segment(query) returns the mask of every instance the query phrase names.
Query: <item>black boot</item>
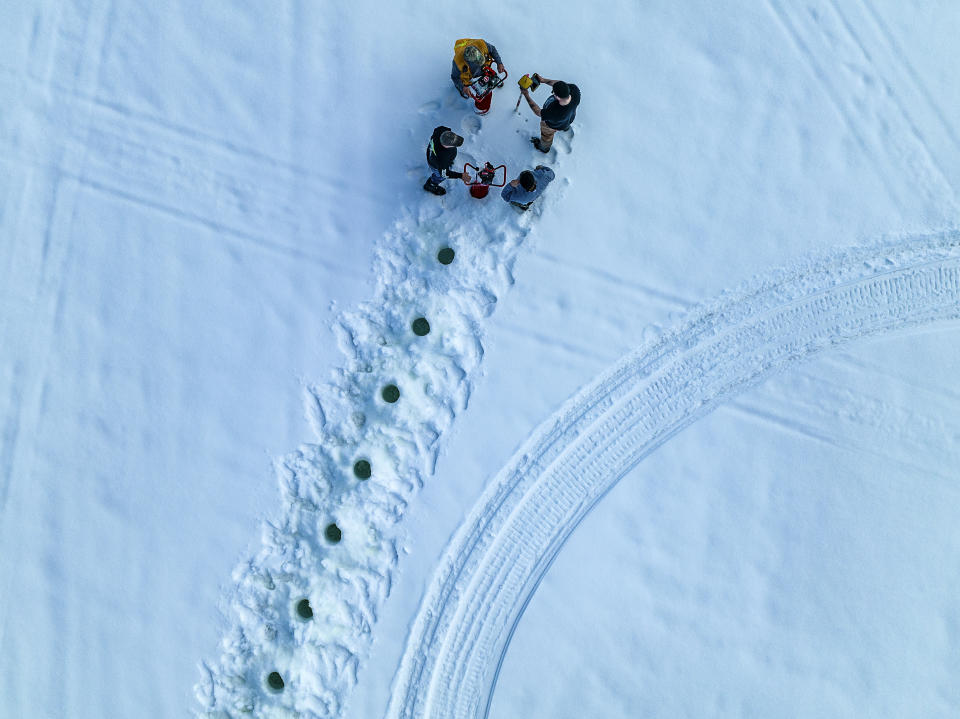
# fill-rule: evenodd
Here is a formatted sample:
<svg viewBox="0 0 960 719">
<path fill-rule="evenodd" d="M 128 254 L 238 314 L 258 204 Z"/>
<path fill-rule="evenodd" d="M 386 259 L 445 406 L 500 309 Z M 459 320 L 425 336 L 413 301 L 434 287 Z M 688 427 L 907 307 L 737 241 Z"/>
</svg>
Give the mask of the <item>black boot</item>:
<svg viewBox="0 0 960 719">
<path fill-rule="evenodd" d="M 435 183 L 428 179 L 423 186 L 424 189 L 436 195 L 440 196 L 445 194 L 446 192 L 445 188 L 436 183 Z"/>
<path fill-rule="evenodd" d="M 529 138 L 536 149 L 543 153 L 548 153 L 550 149 L 544 149 L 541 145 L 540 138 L 534 137 Z"/>
</svg>

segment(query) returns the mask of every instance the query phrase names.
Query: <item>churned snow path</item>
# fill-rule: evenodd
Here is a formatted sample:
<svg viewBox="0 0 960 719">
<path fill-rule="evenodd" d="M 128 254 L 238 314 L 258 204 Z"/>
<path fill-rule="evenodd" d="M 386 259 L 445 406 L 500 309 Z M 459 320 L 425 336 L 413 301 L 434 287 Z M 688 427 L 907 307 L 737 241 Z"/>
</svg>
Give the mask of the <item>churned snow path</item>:
<svg viewBox="0 0 960 719">
<path fill-rule="evenodd" d="M 346 361 L 330 382 L 309 387 L 308 414 L 318 440 L 281 459 L 278 469 L 285 503 L 281 518 L 263 529 L 263 550 L 235 571 L 237 587 L 229 601 L 233 617 L 219 662 L 207 664 L 196 692 L 208 717 L 225 712 L 256 712 L 265 718 L 300 711 L 316 717 L 338 716 L 369 648 L 376 622 L 401 557 L 399 526 L 409 502 L 432 474 L 443 435 L 468 402 L 472 382 L 483 358 L 482 323 L 512 284 L 515 256 L 546 204 L 557 205 L 566 183 L 561 177 L 532 209 L 521 214 L 500 200 L 496 186 L 483 200 L 472 199 L 459 181 L 447 181 L 448 194 L 440 199 L 429 194 L 401 217 L 377 246 L 374 270 L 376 297 L 342 314 L 335 329 Z M 468 137 L 457 159 L 480 167 L 491 152 L 506 162 L 509 182 L 525 167 L 548 162 L 560 173 L 558 158 L 569 152 L 575 130 L 558 137 L 550 154 L 535 153 L 509 113 L 479 118 L 464 110 L 462 99 L 451 91 L 443 99 L 425 104 L 419 112 L 434 125 L 443 124 L 441 110 L 462 118 L 459 129 Z M 504 158 L 504 137 L 515 136 Z M 507 102 L 505 91 L 499 92 L 499 102 Z"/>
</svg>

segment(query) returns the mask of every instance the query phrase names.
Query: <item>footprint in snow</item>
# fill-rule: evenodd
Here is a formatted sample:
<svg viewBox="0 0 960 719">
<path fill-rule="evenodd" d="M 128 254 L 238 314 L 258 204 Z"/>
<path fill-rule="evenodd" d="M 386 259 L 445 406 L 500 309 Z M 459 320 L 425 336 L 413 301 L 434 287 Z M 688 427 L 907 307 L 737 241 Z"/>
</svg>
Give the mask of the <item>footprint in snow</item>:
<svg viewBox="0 0 960 719">
<path fill-rule="evenodd" d="M 476 134 L 481 129 L 482 123 L 481 118 L 475 115 L 465 116 L 461 123 L 461 127 L 465 133 Z"/>
<path fill-rule="evenodd" d="M 420 205 L 418 217 L 418 222 L 422 223 L 437 219 L 442 215 L 443 209 L 438 203 L 426 203 Z"/>
<path fill-rule="evenodd" d="M 562 136 L 557 132 L 553 145 L 556 149 L 558 153 L 562 151 L 565 154 L 570 154 L 572 147 L 571 138 L 566 136 Z"/>
<path fill-rule="evenodd" d="M 441 106 L 440 102 L 436 101 L 430 101 L 420 106 L 419 111 L 422 114 L 426 114 L 437 111 Z"/>
</svg>

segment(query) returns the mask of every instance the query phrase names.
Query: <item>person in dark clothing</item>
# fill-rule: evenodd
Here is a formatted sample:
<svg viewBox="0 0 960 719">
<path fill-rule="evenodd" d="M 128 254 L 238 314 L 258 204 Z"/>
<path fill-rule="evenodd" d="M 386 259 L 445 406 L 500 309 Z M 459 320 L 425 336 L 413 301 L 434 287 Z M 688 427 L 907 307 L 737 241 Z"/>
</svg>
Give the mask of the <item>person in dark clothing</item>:
<svg viewBox="0 0 960 719">
<path fill-rule="evenodd" d="M 424 184 L 424 189 L 436 195 L 442 195 L 447 192 L 440 184 L 448 177 L 461 179 L 466 183 L 470 180 L 467 172 L 457 172 L 450 169 L 457 155 L 457 148 L 463 144 L 463 138 L 455 133 L 450 128 L 443 126 L 438 126 L 434 130 L 427 147 L 426 154 L 427 163 L 433 171 L 431 175 Z"/>
<path fill-rule="evenodd" d="M 521 90 L 531 109 L 541 120 L 540 126 L 541 134 L 539 138 L 533 137 L 531 141 L 537 149 L 544 153 L 549 151 L 553 141 L 554 135 L 557 131 L 566 131 L 576 116 L 576 111 L 580 101 L 580 89 L 575 85 L 560 81 L 551 80 L 534 73 L 533 78 L 552 87 L 552 94 L 545 102 L 542 108 L 533 100 L 528 89 Z"/>
<path fill-rule="evenodd" d="M 526 211 L 535 199 L 541 195 L 549 183 L 555 179 L 555 173 L 549 168 L 539 164 L 533 171 L 527 170 L 522 171 L 517 178 L 506 185 L 501 192 L 502 199 L 521 211 Z"/>
</svg>

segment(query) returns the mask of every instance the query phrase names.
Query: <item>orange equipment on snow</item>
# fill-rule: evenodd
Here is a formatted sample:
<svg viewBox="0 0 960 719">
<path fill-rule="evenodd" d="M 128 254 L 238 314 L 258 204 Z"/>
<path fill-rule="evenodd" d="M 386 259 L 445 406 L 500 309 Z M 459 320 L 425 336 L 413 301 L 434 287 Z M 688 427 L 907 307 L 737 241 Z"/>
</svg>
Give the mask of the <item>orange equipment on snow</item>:
<svg viewBox="0 0 960 719">
<path fill-rule="evenodd" d="M 469 167 L 475 171 L 475 177 L 468 183 L 471 196 L 478 199 L 486 197 L 490 187 L 503 187 L 506 183 L 506 165 L 500 165 L 495 167 L 487 161 L 482 169 L 469 163 L 465 163 L 464 168 L 465 173 Z M 503 170 L 503 179 L 497 183 L 496 179 L 501 169 Z"/>
</svg>

